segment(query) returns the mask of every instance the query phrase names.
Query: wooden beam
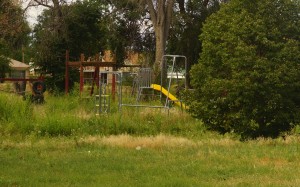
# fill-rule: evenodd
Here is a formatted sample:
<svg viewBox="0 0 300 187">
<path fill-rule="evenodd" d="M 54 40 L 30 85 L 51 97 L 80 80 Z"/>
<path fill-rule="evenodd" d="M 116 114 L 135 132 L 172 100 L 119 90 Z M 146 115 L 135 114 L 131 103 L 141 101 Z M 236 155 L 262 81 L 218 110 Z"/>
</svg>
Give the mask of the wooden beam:
<svg viewBox="0 0 300 187">
<path fill-rule="evenodd" d="M 42 78 L 0 78 L 0 81 L 13 81 L 11 82 L 18 81 L 31 81 L 29 82 L 34 81 L 44 81 L 44 79 Z"/>
<path fill-rule="evenodd" d="M 74 62 L 68 62 L 68 66 L 73 67 L 87 66 L 91 66 L 106 67 L 115 67 L 116 65 L 116 63 L 114 62 L 107 62 L 95 61 L 85 62 L 78 61 Z"/>
<path fill-rule="evenodd" d="M 68 67 L 69 59 L 69 52 L 70 51 L 66 50 L 66 54 L 65 69 L 65 94 L 68 95 L 69 89 L 69 65 Z"/>
</svg>

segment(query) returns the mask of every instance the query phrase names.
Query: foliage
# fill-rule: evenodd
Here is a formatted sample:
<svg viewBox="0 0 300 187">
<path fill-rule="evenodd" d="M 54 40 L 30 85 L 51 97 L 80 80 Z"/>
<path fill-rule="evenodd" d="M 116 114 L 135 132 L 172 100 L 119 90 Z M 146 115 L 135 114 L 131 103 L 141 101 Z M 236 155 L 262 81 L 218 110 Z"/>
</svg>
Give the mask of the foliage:
<svg viewBox="0 0 300 187">
<path fill-rule="evenodd" d="M 298 1 L 278 0 L 279 1 L 268 0 L 264 1 L 234 0 L 223 6 L 220 11 L 212 15 L 207 21 L 203 28 L 203 32 L 200 37 L 203 45 L 203 50 L 198 64 L 192 68 L 193 85 L 196 90 L 190 103 L 190 111 L 195 117 L 200 118 L 211 128 L 224 133 L 232 131 L 241 134 L 245 138 L 263 136 L 277 136 L 281 133 L 289 130 L 300 122 L 300 68 L 299 64 L 300 60 L 300 21 L 299 17 L 300 5 Z"/>
<path fill-rule="evenodd" d="M 30 28 L 29 28 L 28 24 L 23 16 L 22 9 L 18 6 L 7 0 L 2 0 L 0 3 L 0 77 L 4 77 L 5 73 L 9 71 L 9 61 L 8 57 L 10 57 L 22 61 L 22 47 L 26 47 L 28 45 Z"/>
<path fill-rule="evenodd" d="M 117 103 L 112 103 L 111 109 L 115 111 L 108 115 L 95 116 L 95 102 L 93 99 L 89 100 L 81 100 L 75 90 L 68 96 L 45 96 L 45 103 L 42 105 L 33 105 L 29 100 L 23 101 L 22 97 L 10 94 L 0 93 L 0 136 L 20 135 L 25 136 L 30 134 L 40 136 L 49 136 L 53 137 L 58 136 L 89 135 L 105 135 L 120 134 L 143 135 L 156 135 L 161 133 L 177 135 L 196 136 L 201 135 L 205 130 L 201 122 L 192 118 L 187 114 L 183 114 L 178 111 L 169 111 L 173 114 L 172 118 L 168 116 L 167 112 L 163 112 L 159 109 L 154 110 L 126 108 L 122 108 L 122 114 L 117 111 L 118 106 Z"/>
<path fill-rule="evenodd" d="M 79 2 L 79 1 L 69 6 L 66 5 L 62 7 L 63 21 L 61 28 L 57 31 L 57 20 L 55 17 L 54 10 L 50 9 L 43 12 L 42 16 L 39 17 L 39 22 L 35 29 L 35 34 L 34 49 L 38 52 L 35 57 L 36 62 L 46 73 L 51 75 L 47 84 L 50 90 L 62 91 L 64 87 L 65 61 L 65 51 L 70 49 L 70 57 L 72 61 L 77 61 L 81 53 L 85 53 L 86 56 L 94 55 L 102 50 L 103 43 L 105 36 L 101 33 L 104 32 L 98 25 L 102 18 L 102 9 L 100 8 L 107 9 L 95 1 L 87 1 Z M 72 79 L 70 80 L 77 81 L 78 79 L 78 73 L 75 69 L 71 74 Z"/>
<path fill-rule="evenodd" d="M 91 56 L 104 50 L 106 42 L 106 38 L 108 31 L 106 27 L 101 25 L 104 19 L 104 15 L 108 8 L 106 4 L 100 3 L 97 1 L 83 1 L 81 2 L 79 1 L 74 4 L 72 4 L 68 7 L 65 8 L 66 15 L 64 19 L 66 30 L 66 35 L 65 35 L 68 48 L 70 50 L 71 56 L 75 57 L 77 55 L 78 57 L 80 53 L 84 53 L 87 56 Z"/>
<path fill-rule="evenodd" d="M 65 68 L 65 52 L 68 48 L 70 52 L 70 57 L 71 61 L 77 61 L 81 53 L 84 53 L 87 58 L 107 49 L 111 49 L 116 56 L 117 64 L 123 64 L 126 50 L 131 50 L 136 51 L 142 49 L 139 22 L 141 16 L 134 3 L 117 2 L 97 1 L 92 1 L 78 1 L 69 5 L 61 5 L 62 18 L 59 20 L 63 23 L 57 23 L 58 19 L 56 19 L 55 9 L 51 9 L 45 10 L 39 18 L 39 24 L 35 27 L 34 38 L 34 47 L 37 52 L 35 59 L 38 65 L 43 68 L 46 73 L 52 75 L 48 80 L 48 84 L 51 90 L 55 90 L 62 91 L 63 88 Z M 78 76 L 74 70 L 72 81 L 78 81 Z M 57 25 L 60 25 L 60 29 L 57 29 Z"/>
<path fill-rule="evenodd" d="M 211 1 L 210 5 L 206 5 L 204 0 L 198 1 L 189 0 L 185 2 L 184 9 L 180 11 L 176 11 L 174 14 L 173 22 L 170 29 L 170 34 L 167 46 L 167 50 L 168 54 L 177 54 L 186 56 L 188 59 L 188 68 L 197 63 L 201 50 L 201 42 L 198 38 L 202 31 L 202 26 L 207 17 L 213 13 L 219 10 L 220 5 L 220 1 L 214 0 L 216 1 Z"/>
<path fill-rule="evenodd" d="M 5 45 L 3 40 L 1 38 L 0 41 L 0 78 L 4 78 L 5 77 L 5 73 L 9 72 L 10 68 L 9 67 L 9 60 L 6 56 L 8 53 L 6 45 Z"/>
<path fill-rule="evenodd" d="M 102 25 L 108 27 L 109 32 L 106 36 L 107 42 L 107 47 L 112 50 L 116 58 L 116 63 L 120 65 L 124 64 L 124 60 L 126 59 L 126 52 L 134 51 L 135 52 L 141 52 L 143 48 L 144 43 L 144 39 L 141 34 L 141 23 L 143 19 L 144 14 L 139 8 L 138 4 L 129 0 L 124 1 L 117 1 L 113 2 L 110 6 L 114 8 L 115 13 L 112 12 L 109 16 L 106 16 L 106 20 L 103 20 Z"/>
</svg>

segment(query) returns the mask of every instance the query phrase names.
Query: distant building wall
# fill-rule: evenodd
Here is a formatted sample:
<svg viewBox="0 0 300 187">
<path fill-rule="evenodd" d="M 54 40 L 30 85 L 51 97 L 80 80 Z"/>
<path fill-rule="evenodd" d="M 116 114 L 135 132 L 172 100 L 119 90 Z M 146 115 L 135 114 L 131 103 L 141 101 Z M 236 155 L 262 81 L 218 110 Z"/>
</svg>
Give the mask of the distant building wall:
<svg viewBox="0 0 300 187">
<path fill-rule="evenodd" d="M 10 61 L 9 65 L 11 69 L 11 71 L 7 76 L 7 77 L 12 78 L 28 78 L 30 74 L 29 67 L 30 69 L 30 66 L 26 64 L 16 60 L 12 59 L 10 59 Z"/>
</svg>

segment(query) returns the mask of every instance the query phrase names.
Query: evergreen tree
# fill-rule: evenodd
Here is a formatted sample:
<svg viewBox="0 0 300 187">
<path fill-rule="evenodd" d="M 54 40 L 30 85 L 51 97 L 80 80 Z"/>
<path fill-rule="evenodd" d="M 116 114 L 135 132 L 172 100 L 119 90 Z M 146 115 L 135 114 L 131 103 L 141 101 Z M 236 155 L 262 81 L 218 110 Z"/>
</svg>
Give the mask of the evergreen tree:
<svg viewBox="0 0 300 187">
<path fill-rule="evenodd" d="M 245 138 L 263 136 L 277 136 L 282 132 L 288 131 L 300 122 L 300 43 L 300 6 L 299 1 L 285 0 L 267 0 L 263 1 L 257 0 L 233 0 L 222 7 L 220 11 L 208 18 L 203 28 L 203 32 L 200 37 L 202 42 L 203 49 L 199 63 L 192 68 L 192 83 L 196 90 L 190 103 L 190 111 L 194 116 L 203 120 L 210 128 L 223 132 L 235 132 L 241 134 Z"/>
</svg>

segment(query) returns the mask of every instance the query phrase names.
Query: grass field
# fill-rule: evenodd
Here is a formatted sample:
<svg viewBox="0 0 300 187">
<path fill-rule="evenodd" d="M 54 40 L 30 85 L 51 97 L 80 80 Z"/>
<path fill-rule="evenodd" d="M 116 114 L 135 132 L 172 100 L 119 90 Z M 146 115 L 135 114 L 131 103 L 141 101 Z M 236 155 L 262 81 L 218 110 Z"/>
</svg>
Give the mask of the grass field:
<svg viewBox="0 0 300 187">
<path fill-rule="evenodd" d="M 299 148 L 300 136 L 295 133 L 284 138 L 272 139 L 260 139 L 243 142 L 239 141 L 239 137 L 233 134 L 222 135 L 206 130 L 202 123 L 192 118 L 187 114 L 172 110 L 172 117 L 168 117 L 164 112 L 152 110 L 143 110 L 135 111 L 129 108 L 121 117 L 118 113 L 97 117 L 93 113 L 93 103 L 80 101 L 77 97 L 55 97 L 47 96 L 45 105 L 33 105 L 13 95 L 0 94 L 0 186 L 300 186 L 300 152 Z"/>
<path fill-rule="evenodd" d="M 162 135 L 151 137 L 135 137 L 127 135 L 105 137 L 99 136 L 89 136 L 80 138 L 76 140 L 72 137 L 40 138 L 29 137 L 20 141 L 6 139 L 1 141 L 0 162 L 0 186 L 300 186 L 300 166 L 299 137 L 290 137 L 286 140 L 258 140 L 243 143 L 229 138 L 196 140 L 191 140 L 187 138 Z"/>
</svg>

